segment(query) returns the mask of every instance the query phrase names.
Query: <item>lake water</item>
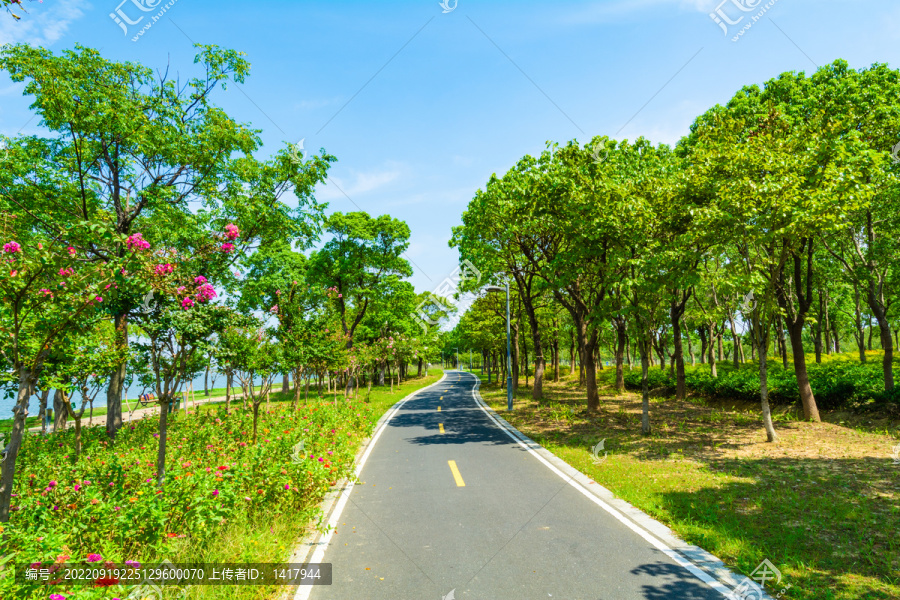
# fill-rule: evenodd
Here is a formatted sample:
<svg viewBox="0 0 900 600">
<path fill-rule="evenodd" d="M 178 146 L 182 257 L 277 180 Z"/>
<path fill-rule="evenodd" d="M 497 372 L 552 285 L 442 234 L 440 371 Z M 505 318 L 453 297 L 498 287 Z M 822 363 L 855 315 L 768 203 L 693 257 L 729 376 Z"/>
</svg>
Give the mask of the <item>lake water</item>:
<svg viewBox="0 0 900 600">
<path fill-rule="evenodd" d="M 15 398 L 8 399 L 0 397 L 0 419 L 7 419 L 12 418 L 12 413 L 15 403 Z M 224 388 L 226 383 L 226 378 L 224 374 L 209 373 L 209 389 Z M 202 397 L 204 386 L 204 376 L 200 375 L 193 382 L 194 394 Z M 127 399 L 134 399 L 141 393 L 147 391 L 139 385 L 132 385 L 127 390 Z M 35 396 L 30 400 L 28 416 L 38 416 L 39 408 L 39 398 Z M 106 389 L 104 388 L 97 396 L 94 402 L 94 408 L 106 407 Z M 80 394 L 73 394 L 73 406 L 80 409 Z M 281 390 L 281 378 L 279 375 L 273 384 L 273 390 Z M 240 381 L 235 377 L 232 384 L 240 392 Z M 48 407 L 52 407 L 53 393 L 52 391 L 48 401 Z M 84 415 L 87 416 L 88 410 Z M 256 383 L 260 383 L 259 379 Z"/>
</svg>

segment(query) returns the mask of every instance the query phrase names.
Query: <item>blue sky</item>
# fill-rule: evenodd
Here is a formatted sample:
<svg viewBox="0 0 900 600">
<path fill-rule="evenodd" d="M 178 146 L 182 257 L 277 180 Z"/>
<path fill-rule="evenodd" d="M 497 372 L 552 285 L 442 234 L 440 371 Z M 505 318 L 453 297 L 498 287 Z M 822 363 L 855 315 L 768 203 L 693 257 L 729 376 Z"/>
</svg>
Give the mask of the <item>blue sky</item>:
<svg viewBox="0 0 900 600">
<path fill-rule="evenodd" d="M 339 159 L 330 173 L 334 183 L 321 187 L 316 196 L 338 212 L 362 209 L 372 214 L 386 213 L 408 222 L 413 232 L 408 256 L 415 266 L 414 284 L 418 292 L 433 290 L 456 267 L 457 255 L 446 243 L 472 195 L 494 173 L 503 173 L 523 155 L 540 153 L 547 141 L 587 140 L 596 135 L 633 139 L 642 135 L 656 142 L 676 143 L 696 116 L 715 104 L 727 101 L 743 84 L 760 83 L 785 71 L 808 71 L 842 57 L 858 68 L 882 61 L 896 67 L 900 58 L 900 6 L 893 1 L 765 0 L 615 0 L 603 2 L 459 1 L 445 14 L 438 0 L 345 2 L 287 1 L 178 0 L 136 42 L 131 39 L 167 2 L 159 0 L 47 0 L 25 4 L 29 12 L 18 22 L 0 16 L 0 42 L 25 41 L 59 51 L 77 43 L 97 48 L 109 59 L 136 61 L 188 77 L 194 75 L 192 42 L 212 43 L 246 52 L 253 68 L 247 83 L 218 94 L 215 100 L 236 118 L 263 130 L 263 156 L 304 138 L 306 148 L 324 148 Z M 0 134 L 38 133 L 21 87 L 0 74 Z M 132 21 L 145 17 L 125 32 L 108 16 L 118 8 Z M 723 31 L 709 15 L 718 8 L 719 20 L 741 21 Z M 763 10 L 763 15 L 735 43 L 731 38 Z"/>
</svg>

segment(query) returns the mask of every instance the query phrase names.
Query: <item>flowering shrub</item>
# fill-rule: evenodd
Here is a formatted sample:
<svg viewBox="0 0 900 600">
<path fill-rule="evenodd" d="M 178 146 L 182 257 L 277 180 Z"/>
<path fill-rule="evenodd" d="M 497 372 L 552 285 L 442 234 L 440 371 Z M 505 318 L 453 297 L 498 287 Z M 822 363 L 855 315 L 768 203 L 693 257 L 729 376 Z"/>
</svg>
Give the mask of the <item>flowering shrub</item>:
<svg viewBox="0 0 900 600">
<path fill-rule="evenodd" d="M 221 522 L 269 514 L 296 514 L 298 519 L 311 520 L 325 491 L 340 478 L 350 474 L 358 439 L 371 433 L 375 421 L 367 404 L 343 400 L 334 405 L 329 401 L 313 401 L 293 412 L 285 405 L 273 403 L 270 412 L 260 411 L 258 444 L 251 445 L 252 412 L 238 411 L 170 416 L 166 485 L 160 491 L 155 483 L 158 418 L 147 418 L 127 424 L 118 434 L 114 448 L 109 446 L 103 427 L 85 428 L 81 460 L 71 461 L 72 429 L 46 437 L 35 434 L 24 437 L 18 466 L 23 476 L 16 481 L 13 515 L 4 533 L 16 563 L 87 565 L 92 562 L 109 562 L 117 564 L 158 562 L 185 544 L 200 545 L 213 542 Z M 11 578 L 0 578 L 0 598 L 47 598 L 51 592 L 71 598 L 69 589 L 61 585 L 47 588 L 35 583 L 17 586 Z M 131 587 L 104 580 L 101 588 L 77 587 L 78 600 L 126 598 Z M 298 454 L 293 447 L 304 440 L 304 451 Z"/>
<path fill-rule="evenodd" d="M 161 276 L 171 274 L 174 270 L 174 266 L 168 262 L 164 264 L 160 264 L 156 265 L 155 270 L 155 274 Z"/>
<path fill-rule="evenodd" d="M 150 243 L 143 239 L 142 233 L 136 233 L 126 238 L 126 245 L 129 250 L 146 250 L 150 248 Z"/>
<path fill-rule="evenodd" d="M 9 242 L 3 246 L 3 253 L 13 254 L 21 252 L 21 246 L 16 242 Z"/>
</svg>

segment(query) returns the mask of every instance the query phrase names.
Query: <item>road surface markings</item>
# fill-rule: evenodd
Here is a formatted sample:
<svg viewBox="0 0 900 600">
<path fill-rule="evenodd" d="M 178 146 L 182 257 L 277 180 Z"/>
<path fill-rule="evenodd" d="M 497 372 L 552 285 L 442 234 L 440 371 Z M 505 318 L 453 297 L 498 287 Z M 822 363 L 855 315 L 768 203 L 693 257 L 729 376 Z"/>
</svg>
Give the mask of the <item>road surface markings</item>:
<svg viewBox="0 0 900 600">
<path fill-rule="evenodd" d="M 443 423 L 439 423 L 439 430 L 441 434 L 445 433 L 445 432 L 444 428 Z"/>
<path fill-rule="evenodd" d="M 449 460 L 448 463 L 449 465 L 457 486 L 460 487 L 465 487 L 465 483 L 458 469 L 456 464 L 454 460 Z"/>
<path fill-rule="evenodd" d="M 439 412 L 441 411 L 441 407 L 439 405 L 437 408 L 438 413 Z"/>
</svg>

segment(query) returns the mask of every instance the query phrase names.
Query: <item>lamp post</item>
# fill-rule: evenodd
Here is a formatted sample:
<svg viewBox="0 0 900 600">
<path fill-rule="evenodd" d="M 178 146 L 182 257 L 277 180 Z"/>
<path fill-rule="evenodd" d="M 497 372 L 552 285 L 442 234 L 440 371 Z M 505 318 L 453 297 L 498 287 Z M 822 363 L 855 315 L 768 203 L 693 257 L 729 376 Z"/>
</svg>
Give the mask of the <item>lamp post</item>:
<svg viewBox="0 0 900 600">
<path fill-rule="evenodd" d="M 488 286 L 483 289 L 489 292 L 500 292 L 505 291 L 506 295 L 506 322 L 507 344 L 507 410 L 511 411 L 513 407 L 512 374 L 511 367 L 510 321 L 510 299 L 509 284 L 507 280 L 504 287 L 494 286 Z"/>
</svg>

